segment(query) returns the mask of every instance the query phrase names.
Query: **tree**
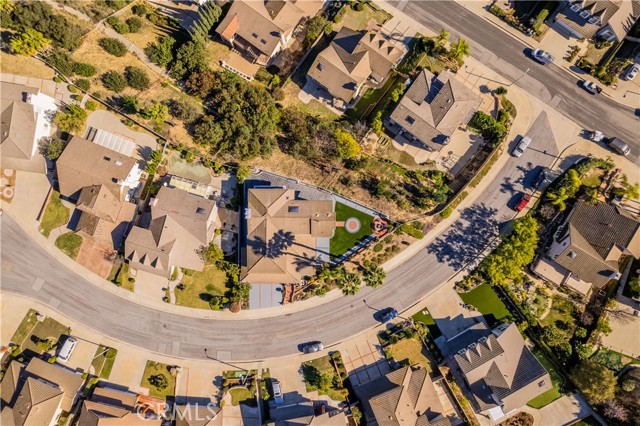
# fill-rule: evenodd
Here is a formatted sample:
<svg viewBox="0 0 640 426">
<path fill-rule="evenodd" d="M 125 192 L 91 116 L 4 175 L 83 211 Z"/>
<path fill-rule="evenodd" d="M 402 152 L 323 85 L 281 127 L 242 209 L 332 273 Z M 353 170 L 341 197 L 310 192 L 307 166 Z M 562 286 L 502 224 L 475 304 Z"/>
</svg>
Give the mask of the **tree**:
<svg viewBox="0 0 640 426">
<path fill-rule="evenodd" d="M 579 359 L 583 360 L 587 359 L 592 355 L 593 351 L 593 347 L 587 343 L 577 342 L 575 345 L 575 351 L 579 358 Z"/>
<path fill-rule="evenodd" d="M 218 21 L 222 13 L 222 9 L 213 2 L 207 2 L 199 7 L 197 20 L 193 24 L 189 31 L 189 33 L 194 41 L 199 42 L 204 44 L 207 40 L 210 31 Z"/>
<path fill-rule="evenodd" d="M 50 42 L 42 33 L 30 28 L 13 37 L 10 42 L 11 47 L 16 54 L 31 56 L 37 52 L 45 48 Z"/>
<path fill-rule="evenodd" d="M 547 193 L 547 197 L 550 201 L 552 205 L 557 206 L 560 211 L 564 211 L 566 208 L 566 202 L 569 198 L 569 194 L 567 192 L 566 188 L 559 188 L 556 192 L 548 191 Z"/>
<path fill-rule="evenodd" d="M 190 123 L 196 120 L 201 114 L 202 108 L 198 105 L 191 101 L 181 98 L 176 99 L 171 99 L 168 104 L 169 110 L 172 115 L 186 123 Z"/>
<path fill-rule="evenodd" d="M 117 57 L 122 57 L 126 54 L 128 50 L 124 43 L 117 39 L 113 38 L 103 38 L 99 40 L 99 44 L 104 50 L 113 55 Z"/>
<path fill-rule="evenodd" d="M 200 72 L 194 70 L 189 76 L 185 83 L 185 85 L 189 94 L 199 97 L 203 99 L 207 97 L 216 86 L 217 80 L 217 73 L 209 69 L 206 69 Z"/>
<path fill-rule="evenodd" d="M 628 177 L 624 173 L 621 180 L 620 185 L 616 187 L 611 191 L 613 195 L 623 197 L 631 200 L 640 198 L 640 184 L 632 184 L 628 181 Z"/>
<path fill-rule="evenodd" d="M 246 302 L 248 300 L 251 287 L 251 285 L 247 283 L 237 283 L 232 287 L 230 300 L 235 303 L 238 303 L 242 307 Z"/>
<path fill-rule="evenodd" d="M 349 132 L 342 130 L 336 130 L 335 136 L 337 147 L 337 151 L 341 158 L 345 159 L 349 159 L 357 157 L 361 152 L 360 146 L 355 139 Z"/>
<path fill-rule="evenodd" d="M 74 62 L 72 66 L 72 71 L 76 74 L 85 77 L 91 77 L 95 75 L 96 73 L 96 68 L 90 64 L 78 62 Z"/>
<path fill-rule="evenodd" d="M 139 113 L 143 118 L 154 121 L 157 124 L 162 124 L 166 119 L 168 112 L 167 106 L 159 102 L 154 102 L 151 107 L 145 108 Z"/>
<path fill-rule="evenodd" d="M 498 95 L 503 95 L 507 93 L 507 89 L 503 86 L 498 86 L 494 91 L 495 94 Z"/>
<path fill-rule="evenodd" d="M 87 114 L 85 110 L 79 106 L 75 105 L 70 105 L 66 107 L 65 112 L 58 112 L 55 117 L 55 122 L 59 129 L 68 133 L 79 133 L 84 127 Z"/>
<path fill-rule="evenodd" d="M 551 325 L 544 328 L 543 334 L 542 336 L 544 340 L 549 346 L 554 347 L 561 347 L 565 343 L 567 339 L 564 333 L 562 333 L 555 325 Z"/>
<path fill-rule="evenodd" d="M 127 81 L 123 75 L 114 70 L 110 70 L 103 74 L 101 78 L 103 85 L 108 89 L 116 93 L 120 93 L 127 85 Z"/>
<path fill-rule="evenodd" d="M 363 280 L 367 286 L 375 288 L 380 286 L 384 283 L 386 276 L 386 272 L 382 268 L 375 265 L 372 265 L 364 269 L 363 274 Z"/>
<path fill-rule="evenodd" d="M 207 63 L 205 45 L 203 42 L 195 41 L 190 41 L 180 46 L 177 50 L 175 60 L 171 68 L 170 75 L 174 78 L 181 80 L 186 76 L 193 72 L 200 72 L 206 69 Z"/>
<path fill-rule="evenodd" d="M 137 17 L 129 17 L 125 22 L 128 27 L 130 32 L 133 33 L 138 33 L 142 26 L 142 21 Z"/>
<path fill-rule="evenodd" d="M 382 111 L 377 111 L 372 120 L 370 125 L 372 129 L 376 134 L 380 135 L 382 131 L 383 126 L 382 115 Z"/>
<path fill-rule="evenodd" d="M 167 377 L 163 374 L 158 374 L 156 375 L 150 376 L 148 379 L 149 383 L 154 387 L 159 390 L 163 390 L 167 388 L 169 384 Z"/>
<path fill-rule="evenodd" d="M 571 379 L 585 397 L 590 404 L 599 404 L 615 397 L 615 389 L 617 381 L 614 372 L 602 365 L 588 360 L 583 360 L 573 369 L 570 375 Z"/>
<path fill-rule="evenodd" d="M 58 159 L 62 153 L 64 148 L 64 141 L 57 139 L 52 139 L 48 144 L 46 148 L 46 155 L 52 162 Z"/>
<path fill-rule="evenodd" d="M 125 77 L 129 86 L 137 90 L 146 90 L 150 84 L 150 80 L 145 70 L 138 67 L 132 66 L 127 66 L 125 69 Z"/>
<path fill-rule="evenodd" d="M 446 29 L 441 29 L 437 37 L 437 44 L 441 46 L 444 46 L 448 40 L 450 33 L 445 30 Z"/>
<path fill-rule="evenodd" d="M 198 249 L 198 254 L 203 261 L 212 264 L 216 263 L 224 258 L 224 254 L 221 248 L 215 243 L 211 241 L 208 246 L 201 246 L 199 250 Z"/>
<path fill-rule="evenodd" d="M 54 46 L 63 48 L 69 50 L 76 50 L 81 44 L 84 30 L 70 18 L 58 13 L 54 13 L 52 7 L 44 2 L 15 2 L 14 10 L 10 17 L 10 22 L 9 26 L 19 32 L 23 32 L 27 29 L 33 29 L 41 33 L 47 38 L 51 40 Z M 6 13 L 3 13 L 3 22 L 5 22 Z"/>
<path fill-rule="evenodd" d="M 127 96 L 122 97 L 120 101 L 120 106 L 124 109 L 126 113 L 132 114 L 137 113 L 139 108 L 138 101 L 136 97 L 127 95 Z"/>
<path fill-rule="evenodd" d="M 245 182 L 246 178 L 250 176 L 252 172 L 251 168 L 247 166 L 243 165 L 242 165 L 238 167 L 236 174 L 236 176 L 239 184 L 243 184 Z"/>
<path fill-rule="evenodd" d="M 468 42 L 464 39 L 460 38 L 457 42 L 450 45 L 450 49 L 448 55 L 450 58 L 460 62 L 465 56 L 469 56 L 470 48 Z"/>
<path fill-rule="evenodd" d="M 305 37 L 303 43 L 303 49 L 306 50 L 311 46 L 320 35 L 326 29 L 327 25 L 331 25 L 329 21 L 325 17 L 321 15 L 317 15 L 310 19 L 307 23 L 305 27 L 306 31 Z"/>
<path fill-rule="evenodd" d="M 603 412 L 606 417 L 617 420 L 621 422 L 627 422 L 629 419 L 629 414 L 627 410 L 624 406 L 619 400 L 615 399 L 611 399 L 604 403 Z"/>
<path fill-rule="evenodd" d="M 149 43 L 145 50 L 146 54 L 152 62 L 161 67 L 166 67 L 173 59 L 173 47 L 175 43 L 175 39 L 170 36 L 166 35 L 159 38 L 160 39 L 156 42 Z"/>
<path fill-rule="evenodd" d="M 355 295 L 359 290 L 362 282 L 359 276 L 353 273 L 345 272 L 341 277 L 337 279 L 336 283 L 338 287 L 342 290 L 344 296 L 348 296 Z"/>
<path fill-rule="evenodd" d="M 107 22 L 117 33 L 121 34 L 130 33 L 130 29 L 127 23 L 121 21 L 117 16 L 110 16 L 107 20 Z"/>
</svg>

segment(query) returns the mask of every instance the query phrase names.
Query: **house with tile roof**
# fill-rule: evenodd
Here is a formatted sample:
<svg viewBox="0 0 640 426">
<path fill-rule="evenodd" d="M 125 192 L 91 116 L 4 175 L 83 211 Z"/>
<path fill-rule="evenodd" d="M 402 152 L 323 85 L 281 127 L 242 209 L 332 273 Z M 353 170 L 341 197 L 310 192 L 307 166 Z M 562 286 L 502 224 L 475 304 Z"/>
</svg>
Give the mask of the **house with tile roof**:
<svg viewBox="0 0 640 426">
<path fill-rule="evenodd" d="M 182 268 L 199 271 L 203 270 L 204 262 L 198 253 L 201 247 L 208 245 L 213 239 L 216 226 L 216 217 L 217 207 L 214 201 L 186 191 L 182 189 L 163 186 L 155 197 L 150 201 L 151 217 L 147 226 L 133 226 L 125 242 L 125 257 L 129 263 L 131 268 L 142 270 L 166 277 L 170 276 L 174 268 Z"/>
<path fill-rule="evenodd" d="M 553 384 L 548 373 L 526 345 L 516 325 L 512 323 L 501 325 L 464 347 L 456 347 L 457 351 L 449 358 L 448 362 L 452 369 L 462 376 L 466 385 L 473 397 L 470 401 L 475 411 L 497 421 L 516 411 L 532 399 L 552 388 Z"/>
<path fill-rule="evenodd" d="M 27 365 L 14 361 L 10 365 L 0 385 L 2 398 L 2 410 L 0 414 L 0 423 L 4 426 L 47 426 L 56 424 L 63 411 L 70 412 L 78 399 L 84 384 L 84 379 L 79 375 L 57 364 L 51 364 L 35 357 Z"/>
<path fill-rule="evenodd" d="M 594 285 L 596 289 L 602 289 L 612 280 L 619 279 L 621 275 L 620 267 L 625 256 L 640 257 L 640 222 L 623 208 L 605 203 L 594 205 L 582 201 L 578 201 L 563 223 L 558 229 L 553 237 L 553 241 L 547 253 L 538 260 L 533 270 L 539 276 L 558 285 L 566 285 L 586 296 Z"/>
<path fill-rule="evenodd" d="M 554 21 L 559 27 L 566 31 L 572 36 L 579 39 L 594 39 L 599 38 L 609 41 L 622 41 L 640 16 L 640 0 L 577 0 L 575 1 L 564 1 L 555 14 Z"/>
<path fill-rule="evenodd" d="M 175 426 L 220 426 L 224 424 L 223 419 L 223 410 L 219 407 L 214 406 L 211 402 L 206 404 L 194 403 L 182 404 L 176 405 L 175 412 Z"/>
<path fill-rule="evenodd" d="M 18 84 L 2 82 L 0 88 L 0 117 L 1 121 L 0 150 L 0 167 L 5 168 L 38 173 L 46 173 L 46 160 L 38 151 L 39 145 L 43 138 L 49 137 L 52 131 L 52 121 L 57 108 L 54 98 L 44 94 L 37 89 Z"/>
<path fill-rule="evenodd" d="M 270 407 L 269 414 L 271 419 L 275 424 L 275 426 L 345 426 L 349 424 L 344 411 L 331 407 L 324 401 L 313 401 L 306 399 L 293 404 L 289 404 L 285 403 L 279 406 L 274 404 Z"/>
<path fill-rule="evenodd" d="M 383 82 L 389 73 L 400 61 L 406 52 L 406 48 L 402 43 L 388 39 L 379 29 L 374 28 L 364 31 L 356 31 L 344 26 L 335 36 L 330 45 L 318 54 L 307 74 L 307 79 L 327 91 L 333 98 L 345 103 L 349 103 L 361 93 L 363 86 L 367 80 L 371 80 L 375 85 Z"/>
<path fill-rule="evenodd" d="M 305 200 L 297 198 L 294 190 L 282 187 L 254 187 L 247 190 L 243 219 L 244 236 L 241 242 L 241 280 L 253 284 L 280 284 L 299 283 L 304 277 L 314 275 L 320 263 L 317 259 L 324 253 L 318 253 L 319 247 L 328 247 L 328 244 L 318 244 L 319 239 L 324 239 L 326 243 L 333 236 L 336 225 L 334 202 L 330 200 Z"/>
<path fill-rule="evenodd" d="M 231 5 L 230 9 L 215 30 L 218 35 L 235 50 L 254 63 L 265 66 L 269 64 L 287 45 L 291 41 L 294 31 L 302 21 L 317 14 L 322 7 L 323 1 L 307 0 L 272 0 L 254 1 L 236 0 Z"/>
<path fill-rule="evenodd" d="M 386 125 L 391 132 L 419 142 L 424 148 L 430 151 L 439 151 L 448 143 L 451 136 L 457 128 L 467 124 L 482 102 L 480 95 L 469 88 L 449 71 L 444 71 L 437 76 L 425 69 L 418 75 L 393 111 Z"/>
<path fill-rule="evenodd" d="M 356 386 L 354 390 L 361 404 L 367 426 L 426 426 L 430 425 L 439 426 L 446 426 L 451 425 L 451 420 L 443 415 L 444 409 L 433 383 L 426 369 L 406 366 L 368 383 Z"/>
<path fill-rule="evenodd" d="M 91 398 L 84 400 L 78 418 L 77 426 L 160 426 L 162 423 L 162 419 L 151 416 L 145 416 L 145 414 L 136 410 L 138 396 L 132 393 L 106 387 L 96 387 L 93 391 Z"/>
<path fill-rule="evenodd" d="M 74 136 L 66 147 L 56 163 L 59 188 L 62 196 L 74 201 L 80 214 L 75 231 L 82 236 L 109 243 L 118 248 L 125 230 L 134 217 L 136 208 L 135 204 L 129 202 L 140 185 L 142 171 L 135 159 L 79 137 Z"/>
</svg>

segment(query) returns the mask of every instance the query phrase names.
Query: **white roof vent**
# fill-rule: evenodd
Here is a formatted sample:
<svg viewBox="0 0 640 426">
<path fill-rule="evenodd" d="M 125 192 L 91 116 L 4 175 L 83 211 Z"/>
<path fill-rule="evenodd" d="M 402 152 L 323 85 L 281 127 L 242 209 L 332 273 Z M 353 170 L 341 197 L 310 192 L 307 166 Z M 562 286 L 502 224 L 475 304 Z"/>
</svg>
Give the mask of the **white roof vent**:
<svg viewBox="0 0 640 426">
<path fill-rule="evenodd" d="M 244 211 L 244 219 L 247 220 L 251 218 L 251 209 L 249 208 L 245 208 Z"/>
<path fill-rule="evenodd" d="M 462 349 L 458 351 L 458 354 L 461 355 L 465 355 L 466 353 L 466 349 Z"/>
<path fill-rule="evenodd" d="M 478 342 L 483 343 L 481 342 L 485 342 L 487 341 L 487 337 L 483 337 L 479 339 Z"/>
<path fill-rule="evenodd" d="M 590 16 L 590 12 L 586 10 L 583 10 L 580 14 L 581 17 L 586 19 L 587 18 Z"/>
<path fill-rule="evenodd" d="M 113 163 L 117 166 L 121 166 L 123 163 L 119 160 L 117 160 Z"/>
<path fill-rule="evenodd" d="M 578 12 L 581 8 L 579 4 L 574 4 L 571 6 L 571 10 L 575 12 Z"/>
<path fill-rule="evenodd" d="M 571 259 L 575 259 L 577 256 L 577 254 L 575 252 L 571 251 L 568 254 L 568 255 Z"/>
<path fill-rule="evenodd" d="M 473 349 L 476 348 L 477 344 L 478 343 L 471 343 L 468 347 L 469 349 Z"/>
</svg>

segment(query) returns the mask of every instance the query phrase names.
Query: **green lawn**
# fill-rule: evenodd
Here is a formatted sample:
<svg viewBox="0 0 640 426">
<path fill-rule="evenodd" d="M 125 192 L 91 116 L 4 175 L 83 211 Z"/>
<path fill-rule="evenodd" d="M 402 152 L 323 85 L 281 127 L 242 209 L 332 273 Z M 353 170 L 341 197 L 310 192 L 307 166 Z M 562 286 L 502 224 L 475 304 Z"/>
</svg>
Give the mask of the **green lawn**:
<svg viewBox="0 0 640 426">
<path fill-rule="evenodd" d="M 461 299 L 467 304 L 474 306 L 485 318 L 490 326 L 503 320 L 510 321 L 514 320 L 511 314 L 508 310 L 505 305 L 498 297 L 489 284 L 482 284 L 469 292 L 460 294 Z"/>
<path fill-rule="evenodd" d="M 60 199 L 60 193 L 54 190 L 42 216 L 40 223 L 40 231 L 45 237 L 49 237 L 51 231 L 56 228 L 64 225 L 69 221 L 70 215 L 69 209 L 63 205 Z"/>
<path fill-rule="evenodd" d="M 440 331 L 435 322 L 432 316 L 429 312 L 426 307 L 420 311 L 412 316 L 413 320 L 417 322 L 421 322 L 426 325 L 432 338 L 435 339 L 443 334 Z"/>
<path fill-rule="evenodd" d="M 76 259 L 83 241 L 83 238 L 71 231 L 61 235 L 56 239 L 55 244 L 59 249 L 70 257 L 75 260 Z"/>
<path fill-rule="evenodd" d="M 364 120 L 368 119 L 375 108 L 383 99 L 385 95 L 390 96 L 392 91 L 391 89 L 397 81 L 403 81 L 403 78 L 399 75 L 395 74 L 388 78 L 383 86 L 377 89 L 368 89 L 355 106 L 350 113 L 356 120 Z"/>
<path fill-rule="evenodd" d="M 110 375 L 112 369 L 117 355 L 117 350 L 113 348 L 108 348 L 102 345 L 99 345 L 92 361 L 92 365 L 94 368 L 94 374 L 99 377 L 103 379 L 108 379 Z"/>
<path fill-rule="evenodd" d="M 624 368 L 627 364 L 640 364 L 640 360 L 637 360 L 620 353 L 606 349 L 607 348 L 600 348 L 596 353 L 591 356 L 590 360 L 594 362 L 598 363 L 604 366 L 617 373 Z"/>
<path fill-rule="evenodd" d="M 340 27 L 346 27 L 355 30 L 363 30 L 367 28 L 367 24 L 372 18 L 376 20 L 377 23 L 381 25 L 390 19 L 390 15 L 382 10 L 376 10 L 366 5 L 362 11 L 357 11 L 353 9 L 345 4 L 346 12 L 339 23 Z"/>
<path fill-rule="evenodd" d="M 532 352 L 548 372 L 552 380 L 553 388 L 536 397 L 528 402 L 527 405 L 537 409 L 541 408 L 562 397 L 562 393 L 560 391 L 560 387 L 564 381 L 553 365 L 548 359 L 541 349 L 535 347 Z"/>
<path fill-rule="evenodd" d="M 229 391 L 231 395 L 232 401 L 232 405 L 236 406 L 240 404 L 244 404 L 249 406 L 256 407 L 257 403 L 256 396 L 244 387 L 236 387 Z"/>
<path fill-rule="evenodd" d="M 129 264 L 120 260 L 116 260 L 113 265 L 109 275 L 108 274 L 107 280 L 112 282 L 118 286 L 129 291 L 133 292 L 135 284 L 135 279 L 129 275 Z"/>
<path fill-rule="evenodd" d="M 347 232 L 344 227 L 336 227 L 334 235 L 330 242 L 330 253 L 332 257 L 339 257 L 354 246 L 364 238 L 372 234 L 372 230 L 371 225 L 373 217 L 359 210 L 357 210 L 342 203 L 336 202 L 336 221 L 343 221 L 351 217 L 355 217 L 360 220 L 361 226 L 360 230 L 356 233 L 352 234 Z"/>
<path fill-rule="evenodd" d="M 563 333 L 566 335 L 567 339 L 572 338 L 575 327 L 575 320 L 574 316 L 575 312 L 575 306 L 569 301 L 561 297 L 554 295 L 552 298 L 552 305 L 549 314 L 539 322 L 544 327 L 554 325 Z"/>
<path fill-rule="evenodd" d="M 31 332 L 34 328 L 37 323 L 37 311 L 33 309 L 30 309 L 25 316 L 16 330 L 10 341 L 20 346 L 22 343 Z"/>
<path fill-rule="evenodd" d="M 433 371 L 433 367 L 428 357 L 427 350 L 417 338 L 405 338 L 392 345 L 386 347 L 385 350 L 398 362 L 402 364 L 414 365 L 418 364 L 424 368 L 429 372 Z"/>
<path fill-rule="evenodd" d="M 30 310 L 25 317 L 11 340 L 15 344 L 20 345 L 22 352 L 28 350 L 38 354 L 44 353 L 42 349 L 38 348 L 36 341 L 41 340 L 48 339 L 54 342 L 58 342 L 64 335 L 70 335 L 70 328 L 47 316 L 42 322 L 38 322 L 36 318 L 36 311 Z"/>
<path fill-rule="evenodd" d="M 305 381 L 306 388 L 308 392 L 318 391 L 319 395 L 326 395 L 330 398 L 336 401 L 340 401 L 344 400 L 344 396 L 340 393 L 341 389 L 335 387 L 333 383 L 337 380 L 339 381 L 337 374 L 331 362 L 331 357 L 327 355 L 304 363 L 302 364 L 303 374 Z M 333 378 L 331 386 L 327 389 L 319 389 L 309 383 L 309 376 L 315 368 L 320 375 L 324 372 Z M 346 376 L 346 371 L 343 371 L 344 376 Z"/>
<path fill-rule="evenodd" d="M 219 269 L 214 265 L 206 265 L 203 271 L 199 272 L 195 272 L 192 276 L 184 276 L 181 283 L 185 285 L 185 290 L 175 289 L 176 303 L 178 305 L 201 309 L 210 309 L 209 302 L 211 295 L 219 296 L 223 296 L 229 288 L 226 287 L 227 281 L 227 276 L 225 272 Z"/>
<path fill-rule="evenodd" d="M 170 365 L 152 361 L 147 361 L 140 386 L 149 389 L 149 395 L 153 397 L 164 398 L 168 396 L 173 397 L 175 393 L 176 378 L 172 376 L 169 370 Z M 156 388 L 155 386 L 150 383 L 150 379 L 161 374 L 166 378 L 167 386 L 163 389 Z"/>
</svg>

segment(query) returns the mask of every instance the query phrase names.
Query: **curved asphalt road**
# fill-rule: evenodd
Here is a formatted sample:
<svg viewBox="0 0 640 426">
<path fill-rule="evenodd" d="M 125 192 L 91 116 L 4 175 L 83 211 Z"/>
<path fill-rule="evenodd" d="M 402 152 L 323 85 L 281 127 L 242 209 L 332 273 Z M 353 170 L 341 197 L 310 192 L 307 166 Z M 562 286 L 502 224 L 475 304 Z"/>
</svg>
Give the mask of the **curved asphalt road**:
<svg viewBox="0 0 640 426">
<path fill-rule="evenodd" d="M 409 1 L 403 3 L 402 11 L 424 25 L 433 29 L 444 28 L 451 32 L 450 41 L 456 41 L 460 37 L 469 41 L 471 54 L 487 66 L 505 77 L 503 84 L 508 85 L 514 82 L 525 91 L 557 109 L 586 129 L 602 131 L 606 136 L 619 136 L 632 147 L 630 158 L 636 161 L 640 158 L 640 122 L 633 108 L 621 105 L 605 95 L 594 96 L 578 86 L 578 79 L 556 65 L 545 66 L 534 61 L 528 55 L 529 48 L 519 40 L 512 37 L 455 1 Z M 392 5 L 398 6 L 398 2 L 393 0 Z M 555 60 L 562 61 L 562 57 Z"/>
<path fill-rule="evenodd" d="M 296 352 L 298 343 L 319 339 L 328 347 L 376 325 L 372 316 L 375 310 L 392 306 L 402 311 L 448 280 L 457 269 L 481 251 L 484 244 L 496 235 L 498 227 L 513 217 L 513 211 L 506 205 L 516 201 L 523 179 L 530 180 L 535 173 L 532 169 L 539 165 L 550 166 L 557 151 L 543 115 L 528 133 L 535 141 L 520 159 L 511 158 L 495 180 L 473 207 L 464 210 L 460 219 L 426 249 L 389 273 L 385 285 L 375 290 L 365 286 L 356 296 L 341 298 L 311 309 L 279 317 L 255 320 L 218 320 L 193 318 L 169 314 L 139 305 L 96 286 L 63 266 L 36 243 L 6 214 L 1 220 L 2 266 L 1 278 L 2 290 L 27 296 L 49 305 L 71 318 L 105 335 L 145 349 L 185 358 L 205 358 L 204 349 L 208 349 L 209 356 L 228 361 L 255 360 L 289 355 Z M 368 307 L 362 302 L 366 299 Z"/>
</svg>

